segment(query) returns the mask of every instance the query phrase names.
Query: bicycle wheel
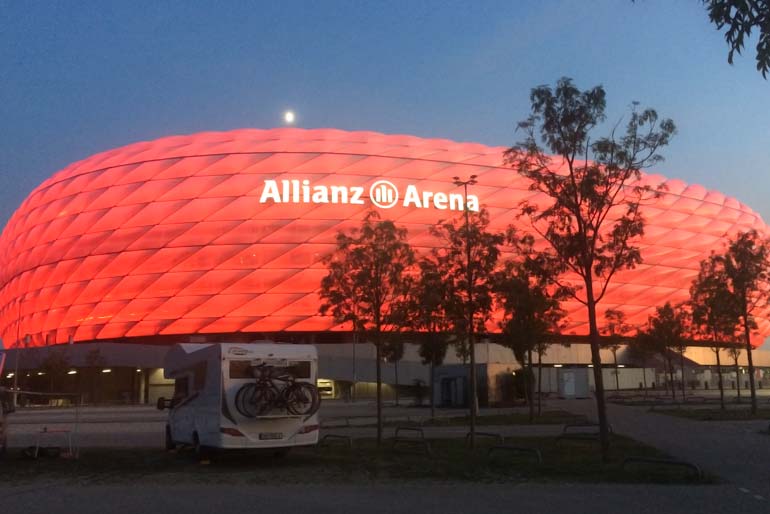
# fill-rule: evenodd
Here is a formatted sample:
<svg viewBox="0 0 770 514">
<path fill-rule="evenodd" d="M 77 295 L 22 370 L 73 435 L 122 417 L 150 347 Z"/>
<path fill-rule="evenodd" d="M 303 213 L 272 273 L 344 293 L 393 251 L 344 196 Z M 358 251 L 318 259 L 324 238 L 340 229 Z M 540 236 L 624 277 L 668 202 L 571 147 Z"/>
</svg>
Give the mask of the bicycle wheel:
<svg viewBox="0 0 770 514">
<path fill-rule="evenodd" d="M 317 388 L 311 384 L 303 382 L 296 382 L 290 386 L 286 392 L 286 401 L 287 409 L 291 414 L 298 415 L 311 415 L 315 413 L 320 406 L 320 397 Z"/>
<path fill-rule="evenodd" d="M 275 391 L 268 386 L 255 386 L 253 391 L 249 397 L 245 400 L 249 403 L 249 408 L 255 412 L 254 417 L 266 415 L 274 408 L 277 396 Z"/>
<path fill-rule="evenodd" d="M 238 391 L 235 398 L 235 405 L 236 409 L 242 416 L 251 418 L 256 417 L 257 414 L 250 400 L 257 385 L 253 384 L 247 384 L 241 387 Z"/>
</svg>

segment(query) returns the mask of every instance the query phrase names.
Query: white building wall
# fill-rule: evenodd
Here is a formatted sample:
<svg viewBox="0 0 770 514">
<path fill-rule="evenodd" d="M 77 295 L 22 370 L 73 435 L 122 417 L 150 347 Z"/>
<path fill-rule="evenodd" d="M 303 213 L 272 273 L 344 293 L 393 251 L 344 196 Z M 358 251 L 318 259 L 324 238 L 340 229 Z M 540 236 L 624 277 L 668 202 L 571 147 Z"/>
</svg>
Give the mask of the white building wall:
<svg viewBox="0 0 770 514">
<path fill-rule="evenodd" d="M 319 355 L 319 377 L 335 380 L 355 382 L 374 382 L 376 378 L 374 345 L 370 343 L 317 344 Z M 556 392 L 558 388 L 554 364 L 575 365 L 587 365 L 591 363 L 590 348 L 587 344 L 574 344 L 569 346 L 555 345 L 551 346 L 543 357 L 543 392 Z M 405 343 L 404 357 L 398 364 L 398 385 L 414 385 L 416 379 L 428 384 L 429 380 L 429 367 L 422 364 L 416 344 Z M 513 370 L 520 369 L 520 365 L 515 359 L 511 350 L 498 344 L 483 342 L 476 344 L 476 360 L 478 364 L 503 365 Z M 642 372 L 637 368 L 620 368 L 621 389 L 636 389 L 642 381 Z M 390 363 L 382 363 L 383 383 L 395 384 L 395 366 Z M 604 368 L 605 389 L 615 389 L 615 380 L 614 369 Z M 464 363 L 457 357 L 454 347 L 450 344 L 444 363 L 447 365 Z M 613 363 L 612 352 L 602 349 L 602 362 L 608 365 Z M 655 382 L 654 371 L 648 368 L 647 375 L 648 386 Z M 619 362 L 624 362 L 621 349 L 618 353 Z M 591 373 L 591 385 L 593 388 L 593 377 Z"/>
<path fill-rule="evenodd" d="M 635 368 L 625 367 L 617 369 L 617 382 L 616 379 L 616 370 L 613 368 L 603 368 L 602 375 L 605 391 L 610 391 L 617 390 L 619 385 L 619 390 L 627 390 L 640 389 L 640 385 L 643 386 L 646 373 L 646 382 L 648 389 L 655 381 L 655 368 Z M 589 373 L 589 383 L 592 388 L 595 388 L 595 382 L 593 372 Z"/>
</svg>

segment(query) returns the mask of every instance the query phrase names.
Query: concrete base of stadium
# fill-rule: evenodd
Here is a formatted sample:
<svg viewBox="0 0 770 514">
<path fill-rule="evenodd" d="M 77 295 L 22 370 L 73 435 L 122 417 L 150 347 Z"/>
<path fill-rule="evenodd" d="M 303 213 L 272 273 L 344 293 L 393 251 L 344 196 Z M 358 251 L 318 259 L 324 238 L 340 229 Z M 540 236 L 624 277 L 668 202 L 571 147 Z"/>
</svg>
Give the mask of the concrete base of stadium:
<svg viewBox="0 0 770 514">
<path fill-rule="evenodd" d="M 132 344 L 103 342 L 7 350 L 5 369 L 0 377 L 0 386 L 32 391 L 79 395 L 86 404 L 120 404 L 155 403 L 158 397 L 172 397 L 174 382 L 163 378 L 163 360 L 170 346 L 165 344 Z M 319 353 L 319 387 L 324 397 L 348 400 L 375 398 L 375 347 L 368 343 L 329 343 L 316 345 Z M 540 391 L 566 397 L 585 397 L 594 389 L 589 345 L 581 343 L 551 346 L 543 356 L 541 373 L 535 369 L 535 380 L 541 377 Z M 475 345 L 480 405 L 511 405 L 522 395 L 526 378 L 510 349 L 494 343 L 482 342 Z M 429 404 L 431 368 L 421 362 L 418 345 L 406 343 L 403 358 L 397 362 L 382 362 L 383 392 L 386 402 L 409 396 L 414 402 Z M 633 362 L 624 347 L 618 351 L 618 368 L 610 351 L 602 349 L 603 379 L 606 390 L 662 389 L 672 381 L 661 358 L 653 358 L 644 363 Z M 434 368 L 432 389 L 436 406 L 457 407 L 468 405 L 468 368 L 450 345 L 443 365 Z M 691 347 L 686 351 L 683 371 L 678 355 L 674 361 L 673 380 L 679 385 L 683 379 L 689 390 L 711 390 L 719 388 L 714 353 L 710 348 Z M 728 389 L 748 389 L 748 379 L 744 351 L 737 363 L 724 351 L 721 359 L 724 385 Z M 754 354 L 757 388 L 770 389 L 770 351 L 756 350 Z M 29 402 L 64 403 L 68 396 L 29 398 Z"/>
</svg>

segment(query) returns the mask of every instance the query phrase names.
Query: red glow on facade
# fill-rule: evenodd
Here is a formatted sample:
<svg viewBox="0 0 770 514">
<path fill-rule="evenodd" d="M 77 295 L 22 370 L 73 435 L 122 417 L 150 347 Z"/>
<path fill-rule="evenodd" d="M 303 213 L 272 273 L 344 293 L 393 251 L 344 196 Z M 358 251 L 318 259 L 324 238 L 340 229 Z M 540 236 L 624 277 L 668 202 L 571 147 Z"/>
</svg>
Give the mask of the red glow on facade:
<svg viewBox="0 0 770 514">
<path fill-rule="evenodd" d="M 458 214 L 447 209 L 460 190 L 452 182 L 452 176 L 478 175 L 478 184 L 470 190 L 489 211 L 495 230 L 516 222 L 518 202 L 533 195 L 526 182 L 501 165 L 502 148 L 374 133 L 331 130 L 276 129 L 202 133 L 138 143 L 96 155 L 66 167 L 35 189 L 17 210 L 0 236 L 0 336 L 10 347 L 19 335 L 30 334 L 34 345 L 134 337 L 172 334 L 340 330 L 330 318 L 319 316 L 317 290 L 325 270 L 320 260 L 333 249 L 336 232 L 357 226 L 371 206 L 369 190 L 377 181 L 388 181 L 375 192 L 381 202 L 390 204 L 395 190 L 401 195 L 392 208 L 382 209 L 381 214 L 408 228 L 412 245 L 421 251 L 433 244 L 428 228 L 435 222 Z M 738 231 L 754 228 L 767 234 L 763 220 L 748 207 L 717 192 L 648 174 L 641 180 L 654 186 L 665 182 L 668 191 L 644 209 L 647 224 L 642 244 L 644 263 L 635 269 L 617 275 L 599 309 L 623 309 L 630 323 L 641 324 L 663 303 L 685 301 L 700 261 Z M 299 201 L 260 201 L 266 181 L 275 181 L 277 189 L 298 182 Z M 569 324 L 565 334 L 587 334 L 585 307 L 568 302 Z M 770 307 L 757 312 L 758 329 L 753 343 L 758 344 L 770 333 Z M 330 203 L 333 194 L 346 196 L 347 202 Z M 412 202 L 405 206 L 405 193 L 413 186 Z"/>
</svg>

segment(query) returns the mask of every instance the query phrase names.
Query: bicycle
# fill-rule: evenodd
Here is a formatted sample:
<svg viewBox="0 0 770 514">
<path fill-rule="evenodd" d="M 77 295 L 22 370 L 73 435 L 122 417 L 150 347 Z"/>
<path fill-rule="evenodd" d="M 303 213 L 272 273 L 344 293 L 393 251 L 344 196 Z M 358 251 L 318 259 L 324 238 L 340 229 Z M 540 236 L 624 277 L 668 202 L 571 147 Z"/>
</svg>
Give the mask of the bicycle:
<svg viewBox="0 0 770 514">
<path fill-rule="evenodd" d="M 310 416 L 316 412 L 320 406 L 320 396 L 317 389 L 314 385 L 304 382 L 298 382 L 292 374 L 275 367 L 262 364 L 254 367 L 253 371 L 256 381 L 242 386 L 235 396 L 235 408 L 245 417 L 254 418 L 265 415 L 276 409 L 284 409 L 293 415 Z M 278 388 L 277 383 L 284 383 L 283 387 Z"/>
</svg>

